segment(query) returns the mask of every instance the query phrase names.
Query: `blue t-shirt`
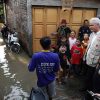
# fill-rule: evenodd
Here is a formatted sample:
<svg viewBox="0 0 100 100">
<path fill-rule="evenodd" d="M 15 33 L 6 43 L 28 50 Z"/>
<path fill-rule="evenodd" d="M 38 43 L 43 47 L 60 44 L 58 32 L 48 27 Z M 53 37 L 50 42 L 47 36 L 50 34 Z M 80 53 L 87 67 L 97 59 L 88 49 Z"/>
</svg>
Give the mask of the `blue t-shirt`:
<svg viewBox="0 0 100 100">
<path fill-rule="evenodd" d="M 60 62 L 59 58 L 57 54 L 52 52 L 38 52 L 40 53 L 36 53 L 33 55 L 28 67 L 29 69 L 29 71 L 34 71 L 36 67 L 37 79 L 38 77 L 37 85 L 40 87 L 48 85 L 50 83 L 54 80 L 55 80 L 55 71 L 56 73 L 59 69 Z"/>
</svg>

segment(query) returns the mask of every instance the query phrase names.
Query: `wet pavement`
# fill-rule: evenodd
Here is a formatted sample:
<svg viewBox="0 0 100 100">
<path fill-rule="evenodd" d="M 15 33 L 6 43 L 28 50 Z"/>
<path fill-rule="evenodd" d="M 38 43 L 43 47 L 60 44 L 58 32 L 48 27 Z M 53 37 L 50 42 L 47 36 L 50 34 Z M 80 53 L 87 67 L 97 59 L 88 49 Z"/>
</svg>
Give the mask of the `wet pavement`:
<svg viewBox="0 0 100 100">
<path fill-rule="evenodd" d="M 8 49 L 7 48 L 5 44 L 2 39 L 1 37 L 0 39 L 0 100 L 28 100 L 29 95 L 32 87 L 35 86 L 36 86 L 36 75 L 34 71 L 34 73 L 30 73 L 28 70 L 27 66 L 30 59 L 27 54 L 23 51 L 19 54 L 16 54 L 12 52 Z M 67 79 L 67 81 L 66 85 L 56 85 L 57 95 L 53 100 L 81 100 L 81 95 L 78 90 L 80 87 L 80 82 L 78 78 L 73 78 L 75 79 Z"/>
</svg>

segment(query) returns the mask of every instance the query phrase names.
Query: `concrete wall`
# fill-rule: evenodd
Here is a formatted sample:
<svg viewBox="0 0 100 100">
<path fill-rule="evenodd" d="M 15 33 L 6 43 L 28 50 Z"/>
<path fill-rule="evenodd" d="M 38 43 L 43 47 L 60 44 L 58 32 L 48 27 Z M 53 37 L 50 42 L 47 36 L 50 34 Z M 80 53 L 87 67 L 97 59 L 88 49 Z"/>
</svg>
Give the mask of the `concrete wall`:
<svg viewBox="0 0 100 100">
<path fill-rule="evenodd" d="M 30 49 L 31 49 L 29 45 L 29 37 L 28 39 L 29 35 L 28 37 L 29 33 L 28 35 L 29 31 L 29 24 L 31 23 L 28 23 L 29 15 L 28 17 L 29 14 L 27 12 L 27 7 L 28 5 L 27 0 L 8 0 L 6 3 L 6 8 L 7 22 L 9 25 L 11 29 L 16 28 L 16 31 L 19 32 L 19 38 L 22 45 L 24 46 L 30 56 Z M 32 27 L 32 24 L 31 25 Z"/>
<path fill-rule="evenodd" d="M 33 53 L 33 42 L 32 38 L 33 40 L 32 29 L 32 7 L 31 3 L 32 5 L 32 0 L 27 0 L 27 21 L 28 35 L 28 39 L 27 37 L 28 41 L 29 49 L 30 50 L 29 54 L 32 55 Z"/>
<path fill-rule="evenodd" d="M 15 18 L 14 15 L 13 2 L 11 2 L 11 0 L 8 2 L 7 1 L 6 10 L 7 20 L 7 24 L 9 24 L 9 27 L 13 28 L 11 27 L 16 25 L 13 24 L 15 24 L 15 20 L 17 20 L 13 18 Z"/>
</svg>

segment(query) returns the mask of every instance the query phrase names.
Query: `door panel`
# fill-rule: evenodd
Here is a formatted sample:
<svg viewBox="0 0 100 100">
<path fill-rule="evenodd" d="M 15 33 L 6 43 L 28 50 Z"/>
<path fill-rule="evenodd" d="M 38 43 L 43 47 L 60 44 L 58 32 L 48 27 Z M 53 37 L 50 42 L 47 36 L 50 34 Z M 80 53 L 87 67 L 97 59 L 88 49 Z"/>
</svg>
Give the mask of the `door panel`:
<svg viewBox="0 0 100 100">
<path fill-rule="evenodd" d="M 82 21 L 82 12 L 83 14 L 82 10 L 73 10 L 72 17 L 72 23 L 81 23 Z"/>
<path fill-rule="evenodd" d="M 34 25 L 34 38 L 39 38 L 43 37 L 44 32 L 43 27 L 45 26 L 41 25 Z"/>
<path fill-rule="evenodd" d="M 44 19 L 43 14 L 44 13 L 42 8 L 38 8 L 34 10 L 34 21 L 37 22 L 43 22 Z"/>
<path fill-rule="evenodd" d="M 53 8 L 55 9 L 51 8 L 47 8 L 46 11 L 46 17 L 47 23 L 50 22 L 57 22 L 57 9 Z"/>
<path fill-rule="evenodd" d="M 52 38 L 56 38 L 52 35 L 51 35 L 54 31 L 55 33 L 56 27 L 56 25 L 47 25 L 47 36 L 50 36 Z"/>
<path fill-rule="evenodd" d="M 95 10 L 86 10 L 84 14 L 84 19 L 88 19 L 88 20 L 93 17 L 94 17 L 96 13 Z"/>
<path fill-rule="evenodd" d="M 34 39 L 33 46 L 35 51 L 33 52 L 37 52 L 42 50 L 42 48 L 40 44 L 40 39 L 36 39 L 35 41 Z"/>
</svg>

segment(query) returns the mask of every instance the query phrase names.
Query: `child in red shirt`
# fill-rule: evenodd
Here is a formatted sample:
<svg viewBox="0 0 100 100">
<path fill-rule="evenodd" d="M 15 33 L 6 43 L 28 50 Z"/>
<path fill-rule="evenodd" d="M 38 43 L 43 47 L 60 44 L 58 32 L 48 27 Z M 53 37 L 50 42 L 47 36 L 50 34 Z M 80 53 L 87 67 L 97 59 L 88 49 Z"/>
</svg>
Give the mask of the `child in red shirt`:
<svg viewBox="0 0 100 100">
<path fill-rule="evenodd" d="M 71 61 L 72 67 L 74 74 L 79 75 L 81 71 L 81 67 L 80 66 L 83 56 L 83 50 L 81 46 L 81 43 L 79 39 L 77 39 L 75 45 L 72 46 L 71 51 Z"/>
</svg>

